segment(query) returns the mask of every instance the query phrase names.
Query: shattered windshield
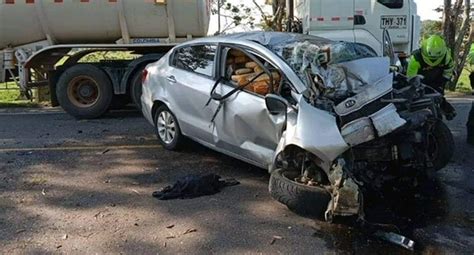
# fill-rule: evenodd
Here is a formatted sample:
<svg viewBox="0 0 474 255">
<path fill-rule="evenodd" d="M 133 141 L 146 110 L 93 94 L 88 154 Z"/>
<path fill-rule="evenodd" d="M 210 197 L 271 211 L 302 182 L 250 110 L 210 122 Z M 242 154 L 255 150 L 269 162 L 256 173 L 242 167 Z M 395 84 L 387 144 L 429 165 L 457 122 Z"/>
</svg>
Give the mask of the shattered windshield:
<svg viewBox="0 0 474 255">
<path fill-rule="evenodd" d="M 377 57 L 376 52 L 366 45 L 354 43 L 342 42 L 333 42 L 324 40 L 310 39 L 307 37 L 301 40 L 297 40 L 280 44 L 270 45 L 266 46 L 283 59 L 304 82 L 307 82 L 306 73 L 308 70 L 313 75 L 318 75 L 326 72 L 321 69 L 327 69 L 327 66 L 329 66 L 345 62 L 366 58 Z"/>
</svg>

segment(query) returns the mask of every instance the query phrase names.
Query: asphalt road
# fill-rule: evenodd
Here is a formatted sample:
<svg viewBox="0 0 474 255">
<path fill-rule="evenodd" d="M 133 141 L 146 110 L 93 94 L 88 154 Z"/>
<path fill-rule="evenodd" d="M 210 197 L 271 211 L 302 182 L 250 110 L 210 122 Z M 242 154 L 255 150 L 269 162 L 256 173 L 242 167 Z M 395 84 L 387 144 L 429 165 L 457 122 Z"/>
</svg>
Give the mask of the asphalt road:
<svg viewBox="0 0 474 255">
<path fill-rule="evenodd" d="M 135 111 L 114 112 L 99 120 L 78 121 L 59 110 L 0 110 L 0 254 L 72 253 L 91 254 L 95 253 L 194 254 L 224 253 L 303 254 L 349 254 L 358 253 L 397 254 L 409 252 L 365 235 L 363 231 L 343 224 L 329 224 L 295 215 L 282 205 L 271 199 L 267 191 L 268 175 L 265 171 L 193 144 L 181 152 L 164 151 L 156 142 L 152 127 Z M 428 254 L 447 253 L 460 253 L 471 254 L 474 249 L 474 147 L 465 144 L 465 123 L 472 99 L 452 99 L 460 115 L 449 124 L 455 137 L 457 149 L 454 158 L 448 167 L 437 174 L 437 180 L 429 188 L 429 198 L 420 198 L 412 203 L 396 200 L 394 208 L 403 208 L 406 235 L 417 241 L 417 251 Z M 213 173 L 238 179 L 242 185 L 227 188 L 215 195 L 188 200 L 159 201 L 151 196 L 152 192 L 175 181 L 178 177 L 188 174 L 202 174 Z M 387 213 L 387 222 L 392 218 Z"/>
</svg>

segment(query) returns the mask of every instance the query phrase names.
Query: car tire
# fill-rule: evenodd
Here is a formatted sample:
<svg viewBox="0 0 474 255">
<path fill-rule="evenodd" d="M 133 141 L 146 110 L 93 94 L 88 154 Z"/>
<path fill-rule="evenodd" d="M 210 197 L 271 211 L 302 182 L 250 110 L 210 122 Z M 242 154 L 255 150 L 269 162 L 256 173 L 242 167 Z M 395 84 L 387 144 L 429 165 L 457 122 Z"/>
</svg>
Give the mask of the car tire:
<svg viewBox="0 0 474 255">
<path fill-rule="evenodd" d="M 162 104 L 157 110 L 154 116 L 155 132 L 159 142 L 165 149 L 170 150 L 177 150 L 181 148 L 184 142 L 184 137 L 181 132 L 178 122 L 174 114 L 170 111 L 168 107 Z"/>
<path fill-rule="evenodd" d="M 142 86 L 142 78 L 141 74 L 143 69 L 139 69 L 134 75 L 131 80 L 130 89 L 130 94 L 131 98 L 137 109 L 141 110 L 142 106 L 141 104 Z"/>
<path fill-rule="evenodd" d="M 310 186 L 298 183 L 290 179 L 292 175 L 298 175 L 299 173 L 282 169 L 278 169 L 273 171 L 270 177 L 269 188 L 270 195 L 276 200 L 285 205 L 292 211 L 303 216 L 309 216 L 320 220 L 324 220 L 324 215 L 329 203 L 331 199 L 331 196 L 327 190 L 322 187 L 316 186 Z"/>
<path fill-rule="evenodd" d="M 108 110 L 113 98 L 113 91 L 112 84 L 108 76 L 99 68 L 92 65 L 85 64 L 74 66 L 66 70 L 61 76 L 58 81 L 56 89 L 56 93 L 59 103 L 64 110 L 71 115 L 79 119 L 91 119 L 99 117 L 105 113 Z"/>
<path fill-rule="evenodd" d="M 435 124 L 432 131 L 429 148 L 431 157 L 432 157 L 433 168 L 436 172 L 447 166 L 449 162 L 454 154 L 455 146 L 454 140 L 451 132 L 449 128 L 443 121 L 439 120 Z"/>
</svg>

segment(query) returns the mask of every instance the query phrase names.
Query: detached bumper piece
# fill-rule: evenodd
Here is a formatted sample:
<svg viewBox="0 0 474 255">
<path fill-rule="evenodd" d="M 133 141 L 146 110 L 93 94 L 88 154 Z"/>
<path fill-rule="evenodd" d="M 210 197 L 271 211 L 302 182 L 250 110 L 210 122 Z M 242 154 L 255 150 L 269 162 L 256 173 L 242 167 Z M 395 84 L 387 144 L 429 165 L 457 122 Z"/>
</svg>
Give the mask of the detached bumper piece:
<svg viewBox="0 0 474 255">
<path fill-rule="evenodd" d="M 341 132 L 343 136 L 345 141 L 352 146 L 355 146 L 367 142 L 371 141 L 377 137 L 381 137 L 386 135 L 401 127 L 406 124 L 406 120 L 402 119 L 398 113 L 396 108 L 394 104 L 390 104 L 373 114 L 368 117 L 361 118 L 353 121 L 347 124 L 342 128 Z"/>
</svg>

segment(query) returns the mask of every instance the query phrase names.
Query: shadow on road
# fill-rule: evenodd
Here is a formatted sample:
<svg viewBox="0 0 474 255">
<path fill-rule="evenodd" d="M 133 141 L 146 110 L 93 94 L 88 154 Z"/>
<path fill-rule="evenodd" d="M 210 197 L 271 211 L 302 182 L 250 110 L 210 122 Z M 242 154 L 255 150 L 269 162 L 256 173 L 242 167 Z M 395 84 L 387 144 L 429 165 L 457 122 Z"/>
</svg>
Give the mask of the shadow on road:
<svg viewBox="0 0 474 255">
<path fill-rule="evenodd" d="M 101 150 L 12 152 L 0 154 L 0 243 L 2 253 L 45 253 L 58 252 L 73 253 L 79 251 L 83 253 L 207 253 L 271 253 L 309 254 L 330 252 L 343 253 L 378 253 L 399 254 L 405 251 L 368 236 L 356 228 L 342 224 L 329 224 L 297 216 L 269 197 L 267 189 L 269 175 L 265 171 L 192 143 L 180 152 L 171 152 L 161 149 L 133 148 L 113 148 L 108 151 Z M 463 196 L 472 197 L 465 192 L 471 183 L 466 181 L 471 175 L 464 168 L 472 163 L 472 149 L 460 148 L 465 154 L 458 154 L 448 168 L 437 174 L 438 178 L 423 183 L 419 191 L 408 195 L 395 192 L 383 198 L 369 198 L 366 202 L 368 219 L 373 222 L 396 224 L 404 234 L 420 243 L 418 250 L 427 251 L 433 245 L 438 249 L 465 252 L 473 249 L 470 242 L 455 242 L 470 234 L 451 229 L 451 224 L 465 228 L 473 225 L 463 213 L 465 209 Z M 15 144 L 9 141 L 21 142 L 18 146 L 49 146 L 70 138 L 66 144 L 94 144 L 115 143 L 152 144 L 153 130 L 140 116 L 139 112 L 113 112 L 101 120 L 77 121 L 65 115 L 32 116 L 28 119 L 17 117 L 0 119 L 4 124 L 0 129 L 4 145 L 10 147 Z M 190 174 L 201 175 L 215 173 L 225 177 L 235 177 L 242 185 L 227 188 L 215 195 L 188 200 L 159 201 L 151 196 L 152 192 L 173 182 L 180 177 Z M 461 144 L 463 133 L 457 132 L 456 142 Z M 15 130 L 18 125 L 26 128 Z M 184 234 L 191 229 L 197 231 Z"/>
</svg>

